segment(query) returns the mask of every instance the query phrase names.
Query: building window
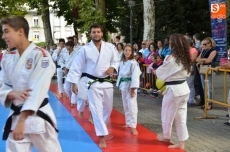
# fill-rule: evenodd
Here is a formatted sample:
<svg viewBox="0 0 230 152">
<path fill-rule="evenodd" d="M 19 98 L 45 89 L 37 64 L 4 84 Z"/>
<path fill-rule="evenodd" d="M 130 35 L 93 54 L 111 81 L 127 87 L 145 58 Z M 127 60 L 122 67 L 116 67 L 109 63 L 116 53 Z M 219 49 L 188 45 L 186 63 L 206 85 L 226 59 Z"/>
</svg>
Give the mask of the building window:
<svg viewBox="0 0 230 152">
<path fill-rule="evenodd" d="M 39 32 L 34 32 L 33 35 L 33 41 L 37 42 L 38 40 L 39 42 L 40 35 L 39 37 Z"/>
<path fill-rule="evenodd" d="M 33 16 L 33 25 L 35 26 L 39 26 L 39 23 L 38 16 Z"/>
</svg>

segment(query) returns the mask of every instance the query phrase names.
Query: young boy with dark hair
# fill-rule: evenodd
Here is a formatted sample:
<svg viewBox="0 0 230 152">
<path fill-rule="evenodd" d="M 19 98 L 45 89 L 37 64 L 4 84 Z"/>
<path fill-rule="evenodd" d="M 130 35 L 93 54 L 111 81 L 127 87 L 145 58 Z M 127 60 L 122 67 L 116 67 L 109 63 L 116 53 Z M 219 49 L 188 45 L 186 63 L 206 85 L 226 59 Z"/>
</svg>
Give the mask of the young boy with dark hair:
<svg viewBox="0 0 230 152">
<path fill-rule="evenodd" d="M 3 140 L 7 140 L 6 152 L 32 152 L 32 148 L 34 145 L 39 152 L 49 152 L 53 151 L 58 152 L 62 152 L 57 136 L 56 119 L 48 101 L 48 92 L 52 77 L 55 71 L 55 66 L 49 53 L 45 50 L 36 46 L 33 42 L 29 42 L 28 38 L 29 28 L 28 22 L 26 21 L 24 17 L 16 16 L 1 18 L 2 29 L 3 33 L 2 37 L 7 44 L 9 49 L 10 48 L 16 47 L 16 50 L 5 55 L 2 61 L 2 69 L 0 79 L 2 80 L 2 84 L 0 87 L 0 102 L 7 108 L 11 108 L 10 114 L 5 124 L 3 136 Z"/>
</svg>

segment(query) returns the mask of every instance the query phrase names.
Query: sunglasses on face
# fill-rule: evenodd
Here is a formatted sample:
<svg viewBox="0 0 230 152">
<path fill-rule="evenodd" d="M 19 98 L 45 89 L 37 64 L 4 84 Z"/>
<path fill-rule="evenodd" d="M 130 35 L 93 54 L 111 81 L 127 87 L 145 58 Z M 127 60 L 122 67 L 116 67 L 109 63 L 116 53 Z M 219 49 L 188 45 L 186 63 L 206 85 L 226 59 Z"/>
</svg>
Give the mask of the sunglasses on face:
<svg viewBox="0 0 230 152">
<path fill-rule="evenodd" d="M 205 43 L 201 45 L 205 46 L 210 43 Z"/>
</svg>

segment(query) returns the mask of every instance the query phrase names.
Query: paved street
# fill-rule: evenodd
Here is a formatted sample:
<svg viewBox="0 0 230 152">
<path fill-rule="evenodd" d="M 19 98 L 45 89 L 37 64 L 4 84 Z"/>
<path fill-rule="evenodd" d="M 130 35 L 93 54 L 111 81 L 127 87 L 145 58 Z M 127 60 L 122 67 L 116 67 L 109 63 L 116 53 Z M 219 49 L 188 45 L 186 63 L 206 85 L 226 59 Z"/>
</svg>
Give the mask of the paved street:
<svg viewBox="0 0 230 152">
<path fill-rule="evenodd" d="M 196 106 L 188 108 L 188 119 L 187 123 L 190 137 L 186 143 L 186 148 L 187 152 L 230 152 L 230 126 L 225 126 L 222 124 L 230 119 L 226 117 L 227 112 L 227 108 L 221 107 L 217 105 L 214 105 L 213 109 L 209 111 L 209 115 L 214 116 L 218 116 L 218 119 L 203 119 L 197 120 L 193 118 L 203 116 L 203 111 Z M 149 99 L 149 97 L 138 95 L 138 106 L 139 110 L 138 117 L 138 122 L 146 127 L 156 133 L 162 133 L 160 116 L 161 110 L 161 105 L 162 97 Z M 214 85 L 215 83 L 214 95 L 214 99 L 223 100 L 223 75 L 218 73 L 215 77 Z M 115 88 L 114 101 L 114 107 L 118 110 L 123 113 L 123 109 L 120 95 L 118 93 L 117 88 Z M 175 128 L 173 128 L 172 138 L 171 142 L 173 143 L 177 141 L 176 133 L 175 132 Z M 228 82 L 227 80 L 228 90 L 230 85 L 229 80 L 230 82 L 230 77 L 228 77 Z"/>
</svg>

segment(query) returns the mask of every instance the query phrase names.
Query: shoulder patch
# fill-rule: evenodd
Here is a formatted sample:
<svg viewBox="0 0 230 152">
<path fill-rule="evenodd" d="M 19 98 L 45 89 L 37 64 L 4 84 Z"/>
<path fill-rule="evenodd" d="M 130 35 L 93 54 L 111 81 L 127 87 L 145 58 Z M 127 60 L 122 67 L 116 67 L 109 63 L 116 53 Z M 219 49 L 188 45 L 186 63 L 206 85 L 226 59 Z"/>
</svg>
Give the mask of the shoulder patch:
<svg viewBox="0 0 230 152">
<path fill-rule="evenodd" d="M 47 57 L 46 51 L 43 49 L 39 47 L 36 47 L 36 48 L 39 52 L 40 50 L 43 55 L 43 57 Z"/>
<path fill-rule="evenodd" d="M 49 65 L 49 60 L 42 60 L 41 67 L 44 68 L 48 67 Z"/>
</svg>

